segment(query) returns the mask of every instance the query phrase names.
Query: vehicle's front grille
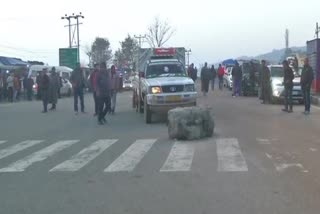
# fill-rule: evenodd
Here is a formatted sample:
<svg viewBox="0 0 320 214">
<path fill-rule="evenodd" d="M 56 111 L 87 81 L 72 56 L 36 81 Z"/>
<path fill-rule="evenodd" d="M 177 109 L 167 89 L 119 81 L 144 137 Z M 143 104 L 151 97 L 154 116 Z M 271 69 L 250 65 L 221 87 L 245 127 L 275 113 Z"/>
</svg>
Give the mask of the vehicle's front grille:
<svg viewBox="0 0 320 214">
<path fill-rule="evenodd" d="M 293 82 L 293 86 L 300 86 L 300 83 L 298 82 Z"/>
<path fill-rule="evenodd" d="M 162 92 L 165 93 L 171 93 L 182 92 L 184 89 L 184 85 L 170 85 L 166 86 L 162 86 Z"/>
</svg>

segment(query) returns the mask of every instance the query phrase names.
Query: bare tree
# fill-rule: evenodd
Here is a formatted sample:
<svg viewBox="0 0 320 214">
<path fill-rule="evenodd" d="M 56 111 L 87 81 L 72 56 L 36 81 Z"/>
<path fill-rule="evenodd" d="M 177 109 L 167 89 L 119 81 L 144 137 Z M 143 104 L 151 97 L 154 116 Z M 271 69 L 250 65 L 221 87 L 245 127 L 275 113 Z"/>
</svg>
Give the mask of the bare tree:
<svg viewBox="0 0 320 214">
<path fill-rule="evenodd" d="M 162 22 L 159 18 L 160 17 L 156 17 L 154 20 L 154 22 L 149 26 L 147 34 L 147 40 L 150 46 L 153 47 L 161 47 L 171 38 L 175 31 L 169 24 L 167 21 Z"/>
<path fill-rule="evenodd" d="M 90 45 L 87 44 L 83 49 L 83 50 L 88 57 L 89 61 L 89 66 L 92 66 L 92 50 L 90 46 Z"/>
</svg>

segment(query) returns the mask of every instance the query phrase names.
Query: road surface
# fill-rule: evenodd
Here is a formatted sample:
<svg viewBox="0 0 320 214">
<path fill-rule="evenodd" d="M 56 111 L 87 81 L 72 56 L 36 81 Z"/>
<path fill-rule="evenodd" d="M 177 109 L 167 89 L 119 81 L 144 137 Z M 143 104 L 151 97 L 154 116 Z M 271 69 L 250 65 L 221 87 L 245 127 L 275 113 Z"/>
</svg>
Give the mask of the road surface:
<svg viewBox="0 0 320 214">
<path fill-rule="evenodd" d="M 165 117 L 159 116 L 150 126 L 144 123 L 143 116 L 135 112 L 131 107 L 131 92 L 125 92 L 118 95 L 118 106 L 116 115 L 108 116 L 108 124 L 100 127 L 93 115 L 92 97 L 89 93 L 85 98 L 87 114 L 75 115 L 72 110 L 72 97 L 59 100 L 57 111 L 42 115 L 40 102 L 25 102 L 10 104 L 0 104 L 0 214 L 10 214 L 86 214 L 90 213 L 131 214 L 213 214 L 318 214 L 320 209 L 320 119 L 320 110 L 313 107 L 311 116 L 302 115 L 303 106 L 296 106 L 292 114 L 281 112 L 281 105 L 261 105 L 257 99 L 244 97 L 232 98 L 229 91 L 216 91 L 209 93 L 208 97 L 199 97 L 198 104 L 202 106 L 210 106 L 214 112 L 216 125 L 214 138 L 188 142 L 181 142 L 168 139 Z"/>
</svg>

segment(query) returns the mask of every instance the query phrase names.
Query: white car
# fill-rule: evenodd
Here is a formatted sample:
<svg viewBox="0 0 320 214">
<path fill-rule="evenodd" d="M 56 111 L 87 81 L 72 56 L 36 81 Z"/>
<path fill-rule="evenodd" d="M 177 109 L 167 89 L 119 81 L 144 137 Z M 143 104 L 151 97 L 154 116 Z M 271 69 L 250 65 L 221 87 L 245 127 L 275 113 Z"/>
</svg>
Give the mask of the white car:
<svg viewBox="0 0 320 214">
<path fill-rule="evenodd" d="M 60 89 L 60 95 L 63 96 L 71 96 L 72 94 L 72 85 L 70 81 L 68 79 L 62 78 L 62 87 Z M 34 94 L 37 94 L 38 90 L 38 86 L 36 82 L 33 86 L 33 90 Z"/>
<path fill-rule="evenodd" d="M 270 78 L 271 98 L 271 102 L 274 103 L 278 102 L 284 99 L 284 91 L 283 78 L 284 74 L 282 65 L 270 65 L 268 67 L 270 71 Z M 292 95 L 293 101 L 298 101 L 299 103 L 303 103 L 303 96 L 300 83 L 300 77 L 302 70 L 302 68 L 298 68 L 298 70 L 293 72 L 295 72 L 295 77 L 293 81 L 293 90 Z"/>
<path fill-rule="evenodd" d="M 123 83 L 123 89 L 127 90 L 131 90 L 133 88 L 132 81 L 130 80 L 124 80 Z"/>
<path fill-rule="evenodd" d="M 224 78 L 223 76 L 224 80 L 224 87 L 228 88 L 228 89 L 232 90 L 233 85 L 232 74 L 232 68 L 234 67 L 227 67 L 225 71 Z"/>
</svg>

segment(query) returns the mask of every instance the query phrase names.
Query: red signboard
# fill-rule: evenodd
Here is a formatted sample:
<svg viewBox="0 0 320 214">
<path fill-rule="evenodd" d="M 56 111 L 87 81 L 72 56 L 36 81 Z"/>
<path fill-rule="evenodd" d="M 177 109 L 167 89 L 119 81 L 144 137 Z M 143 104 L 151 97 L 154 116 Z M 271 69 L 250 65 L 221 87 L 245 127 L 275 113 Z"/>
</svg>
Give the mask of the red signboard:
<svg viewBox="0 0 320 214">
<path fill-rule="evenodd" d="M 175 55 L 175 48 L 155 48 L 154 51 L 154 55 L 159 56 L 165 56 L 169 55 L 171 56 Z"/>
</svg>

